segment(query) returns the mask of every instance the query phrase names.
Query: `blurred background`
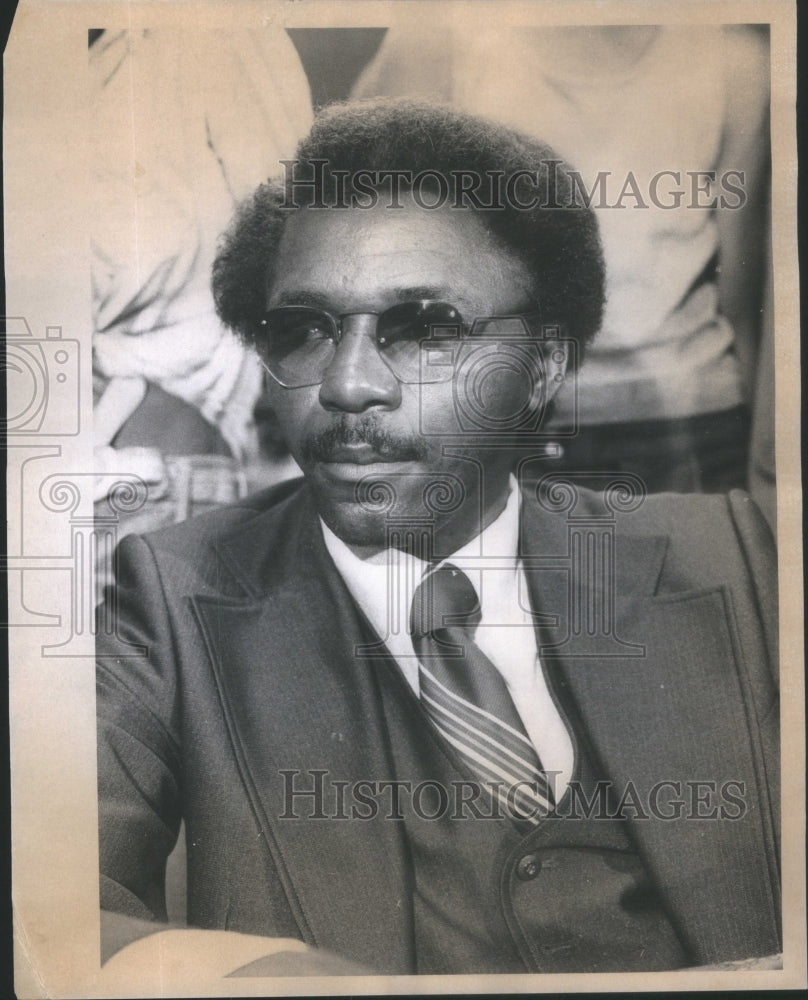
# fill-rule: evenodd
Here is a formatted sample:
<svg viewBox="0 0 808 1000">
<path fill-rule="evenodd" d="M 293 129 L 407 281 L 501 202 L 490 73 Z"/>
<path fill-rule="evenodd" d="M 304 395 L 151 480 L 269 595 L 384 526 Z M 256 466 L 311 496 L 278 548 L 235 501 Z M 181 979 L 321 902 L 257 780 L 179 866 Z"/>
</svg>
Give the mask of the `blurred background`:
<svg viewBox="0 0 808 1000">
<path fill-rule="evenodd" d="M 429 4 L 429 16 L 389 27 L 200 32 L 91 30 L 88 40 L 93 109 L 93 185 L 98 204 L 92 227 L 93 365 L 97 472 L 134 472 L 150 486 L 147 505 L 122 520 L 120 534 L 171 523 L 298 473 L 279 437 L 263 391 L 263 368 L 217 321 L 210 292 L 210 270 L 217 242 L 238 203 L 290 156 L 320 107 L 347 98 L 405 96 L 448 103 L 545 139 L 582 174 L 588 190 L 605 171 L 605 198 L 594 197 L 607 262 L 607 303 L 603 326 L 577 379 L 578 396 L 560 397 L 544 431 L 559 434 L 547 468 L 577 475 L 631 471 L 651 490 L 720 492 L 739 485 L 751 491 L 774 528 L 773 367 L 769 216 L 769 42 L 767 26 L 631 26 L 543 28 L 492 25 L 483 32 L 453 15 L 449 5 Z M 697 201 L 708 206 L 730 172 L 743 192 L 742 207 L 692 207 L 692 182 L 702 185 Z M 679 207 L 659 207 L 644 196 L 653 175 L 670 170 L 658 192 L 671 205 L 675 187 L 686 191 Z M 99 565 L 99 589 L 109 577 L 109 567 Z M 99 474 L 98 506 L 106 501 Z M 631 172 L 637 192 L 623 186 Z"/>
</svg>

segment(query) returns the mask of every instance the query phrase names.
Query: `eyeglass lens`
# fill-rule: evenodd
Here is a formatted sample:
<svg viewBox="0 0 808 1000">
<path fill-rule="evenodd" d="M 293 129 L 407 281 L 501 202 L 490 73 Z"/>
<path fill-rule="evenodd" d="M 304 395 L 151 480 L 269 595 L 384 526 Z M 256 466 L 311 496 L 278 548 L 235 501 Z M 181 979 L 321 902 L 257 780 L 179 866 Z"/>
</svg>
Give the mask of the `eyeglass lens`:
<svg viewBox="0 0 808 1000">
<path fill-rule="evenodd" d="M 259 346 L 259 352 L 266 367 L 282 386 L 299 387 L 317 384 L 322 381 L 335 354 L 340 337 L 338 322 L 331 314 L 319 309 L 301 306 L 287 306 L 268 311 L 265 316 Z M 430 371 L 422 364 L 422 343 L 440 337 L 459 336 L 465 326 L 457 309 L 447 303 L 422 301 L 396 304 L 378 315 L 375 335 L 377 348 L 390 369 L 401 382 L 430 381 Z M 446 371 L 435 371 L 431 380 L 440 381 L 446 378 Z"/>
</svg>

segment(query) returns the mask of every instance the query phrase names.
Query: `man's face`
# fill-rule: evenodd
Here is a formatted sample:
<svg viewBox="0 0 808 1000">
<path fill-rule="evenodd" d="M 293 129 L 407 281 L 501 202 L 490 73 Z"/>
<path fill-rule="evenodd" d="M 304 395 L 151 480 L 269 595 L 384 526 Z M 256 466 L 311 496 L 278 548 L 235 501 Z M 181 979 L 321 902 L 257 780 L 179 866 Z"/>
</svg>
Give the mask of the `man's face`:
<svg viewBox="0 0 808 1000">
<path fill-rule="evenodd" d="M 319 306 L 336 316 L 348 314 L 337 349 L 320 385 L 286 389 L 269 379 L 269 395 L 288 445 L 313 490 L 321 517 L 335 534 L 363 555 L 386 547 L 388 519 L 434 520 L 436 548 L 448 554 L 477 533 L 504 502 L 512 456 L 507 448 L 482 448 L 480 440 L 457 438 L 462 429 L 452 377 L 422 383 L 400 382 L 379 352 L 374 334 L 377 314 L 399 302 L 426 299 L 440 300 L 456 307 L 464 319 L 509 315 L 530 308 L 532 283 L 524 265 L 501 248 L 468 210 L 427 211 L 408 201 L 402 209 L 307 210 L 296 213 L 286 226 L 266 307 L 285 305 Z M 504 368 L 482 379 L 480 386 L 487 414 L 514 413 L 514 393 L 530 403 L 535 390 L 524 377 Z M 460 485 L 464 502 L 440 513 L 424 501 L 428 485 L 442 481 Z M 375 505 L 366 501 L 386 486 L 395 503 Z M 381 488 L 361 492 L 360 483 Z"/>
</svg>

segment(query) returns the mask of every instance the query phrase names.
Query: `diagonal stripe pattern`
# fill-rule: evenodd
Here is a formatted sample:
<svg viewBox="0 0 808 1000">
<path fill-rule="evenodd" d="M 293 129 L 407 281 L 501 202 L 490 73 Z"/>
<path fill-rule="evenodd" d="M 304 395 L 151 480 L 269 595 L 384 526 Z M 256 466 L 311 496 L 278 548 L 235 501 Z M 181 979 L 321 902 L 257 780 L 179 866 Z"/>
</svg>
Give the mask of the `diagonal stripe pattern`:
<svg viewBox="0 0 808 1000">
<path fill-rule="evenodd" d="M 423 708 L 436 730 L 480 780 L 495 791 L 506 811 L 522 824 L 532 825 L 554 808 L 553 792 L 500 673 L 473 639 L 481 617 L 477 592 L 466 574 L 450 563 L 429 565 L 414 595 L 410 615 L 410 628 L 414 650 L 419 661 L 420 698 Z"/>
</svg>

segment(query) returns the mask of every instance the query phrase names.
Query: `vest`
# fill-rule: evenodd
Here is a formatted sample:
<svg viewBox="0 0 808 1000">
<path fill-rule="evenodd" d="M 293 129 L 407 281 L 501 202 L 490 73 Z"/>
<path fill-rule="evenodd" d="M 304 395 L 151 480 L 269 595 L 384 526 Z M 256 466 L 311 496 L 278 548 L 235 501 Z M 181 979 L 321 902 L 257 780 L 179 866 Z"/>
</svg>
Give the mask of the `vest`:
<svg viewBox="0 0 808 1000">
<path fill-rule="evenodd" d="M 399 800 L 412 868 L 412 913 L 417 974 L 485 974 L 663 970 L 692 964 L 662 905 L 621 818 L 603 818 L 612 811 L 598 807 L 596 792 L 598 772 L 579 727 L 576 731 L 575 799 L 569 790 L 551 814 L 525 835 L 485 797 L 473 800 L 474 778 L 434 733 L 420 704 L 391 658 L 380 668 L 378 679 L 396 779 L 406 791 Z M 583 801 L 597 803 L 588 811 Z"/>
</svg>

